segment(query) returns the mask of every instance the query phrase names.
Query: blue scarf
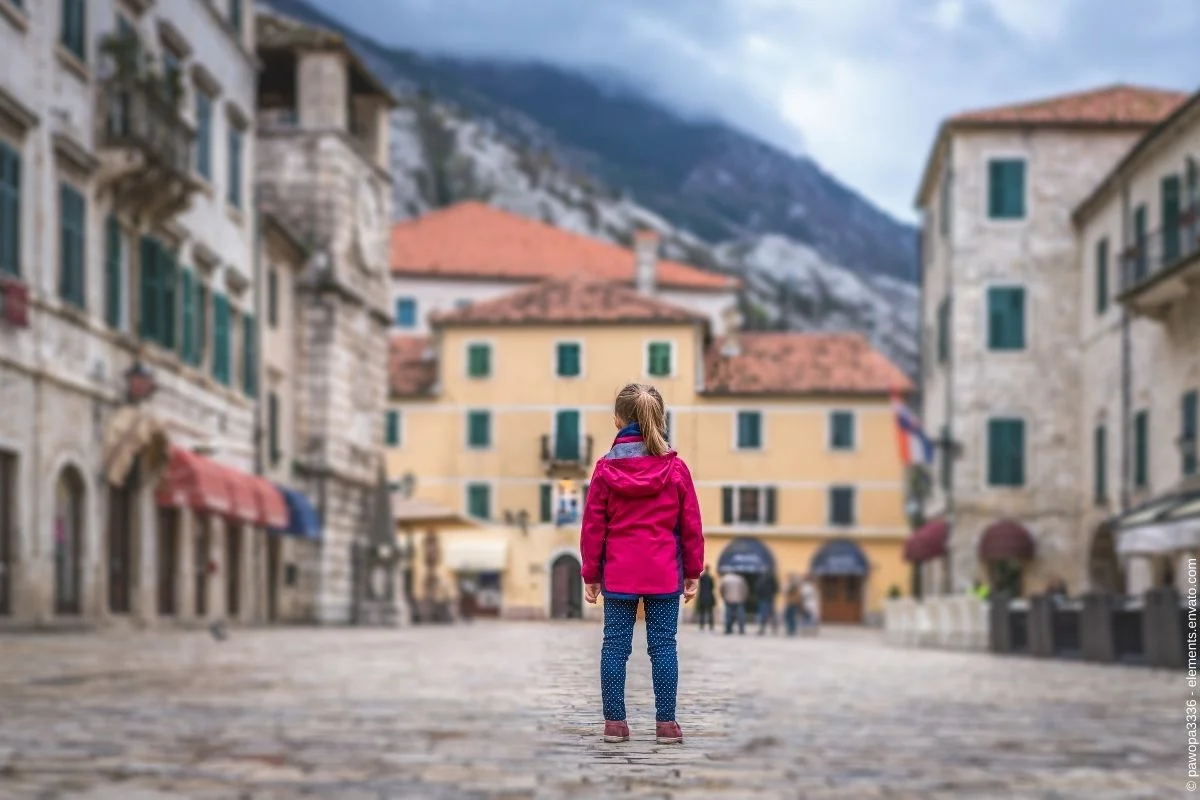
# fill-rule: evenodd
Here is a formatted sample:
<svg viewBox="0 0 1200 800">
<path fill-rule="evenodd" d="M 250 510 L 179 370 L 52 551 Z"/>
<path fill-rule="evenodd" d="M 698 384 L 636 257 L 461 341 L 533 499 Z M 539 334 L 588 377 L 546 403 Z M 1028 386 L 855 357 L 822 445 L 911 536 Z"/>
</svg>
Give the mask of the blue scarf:
<svg viewBox="0 0 1200 800">
<path fill-rule="evenodd" d="M 628 424 L 619 430 L 616 435 L 616 438 L 629 437 L 635 437 L 642 438 L 642 433 L 639 425 L 636 421 Z"/>
</svg>

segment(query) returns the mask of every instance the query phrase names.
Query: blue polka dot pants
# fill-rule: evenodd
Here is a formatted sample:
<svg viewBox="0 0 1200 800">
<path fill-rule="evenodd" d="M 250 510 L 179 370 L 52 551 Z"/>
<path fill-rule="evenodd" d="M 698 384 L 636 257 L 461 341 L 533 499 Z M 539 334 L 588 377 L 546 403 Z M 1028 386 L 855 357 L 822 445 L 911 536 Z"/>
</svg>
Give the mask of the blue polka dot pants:
<svg viewBox="0 0 1200 800">
<path fill-rule="evenodd" d="M 647 630 L 648 651 L 651 662 L 657 721 L 675 721 L 678 672 L 676 642 L 679 608 L 679 597 L 666 599 L 643 598 Z M 626 666 L 631 650 L 638 599 L 605 599 L 604 601 L 604 637 L 601 656 L 601 687 L 605 720 L 622 721 L 626 719 L 625 696 Z"/>
</svg>

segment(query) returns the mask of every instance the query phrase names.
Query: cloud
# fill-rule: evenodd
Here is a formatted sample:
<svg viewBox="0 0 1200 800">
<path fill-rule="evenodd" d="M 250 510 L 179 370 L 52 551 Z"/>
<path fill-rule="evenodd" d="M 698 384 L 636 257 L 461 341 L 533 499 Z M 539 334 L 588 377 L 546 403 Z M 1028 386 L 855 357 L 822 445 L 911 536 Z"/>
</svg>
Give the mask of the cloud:
<svg viewBox="0 0 1200 800">
<path fill-rule="evenodd" d="M 649 94 L 686 113 L 711 113 L 792 153 L 803 148 L 826 169 L 892 213 L 911 220 L 910 201 L 939 119 L 961 110 L 1035 98 L 1117 81 L 1190 89 L 1200 86 L 1200 63 L 1195 56 L 1195 42 L 1200 39 L 1200 3 L 1189 0 L 947 0 L 603 0 L 311 0 L 326 11 L 383 42 L 422 50 L 474 56 L 535 59 L 623 74 Z"/>
</svg>

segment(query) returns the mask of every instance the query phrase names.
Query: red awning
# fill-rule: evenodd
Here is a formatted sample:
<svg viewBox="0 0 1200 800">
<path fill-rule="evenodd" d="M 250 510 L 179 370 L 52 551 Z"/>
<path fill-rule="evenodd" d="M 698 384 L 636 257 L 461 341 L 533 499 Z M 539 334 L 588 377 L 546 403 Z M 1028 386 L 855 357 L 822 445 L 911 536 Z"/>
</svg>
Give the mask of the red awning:
<svg viewBox="0 0 1200 800">
<path fill-rule="evenodd" d="M 1033 538 L 1027 529 L 1018 522 L 1008 519 L 1003 519 L 993 523 L 986 528 L 979 542 L 979 557 L 986 561 L 997 561 L 1011 559 L 1028 560 L 1033 557 L 1035 546 Z"/>
<path fill-rule="evenodd" d="M 949 526 L 944 518 L 936 518 L 915 531 L 905 542 L 904 551 L 904 558 L 913 563 L 918 563 L 945 556 L 947 552 L 947 545 L 949 533 Z"/>
<path fill-rule="evenodd" d="M 222 514 L 229 514 L 233 505 L 225 468 L 207 458 L 178 447 L 172 447 L 166 469 L 160 481 L 156 497 L 160 505 L 172 507 L 185 507 L 200 511 Z"/>
<path fill-rule="evenodd" d="M 276 487 L 265 479 L 257 476 L 246 476 L 256 495 L 258 513 L 257 520 L 258 525 L 274 529 L 282 529 L 287 527 L 289 520 L 288 508 L 282 495 Z"/>
<path fill-rule="evenodd" d="M 229 490 L 231 502 L 231 507 L 228 516 L 235 520 L 252 524 L 258 524 L 260 515 L 258 494 L 254 484 L 255 476 L 229 467 L 222 467 Z"/>
</svg>

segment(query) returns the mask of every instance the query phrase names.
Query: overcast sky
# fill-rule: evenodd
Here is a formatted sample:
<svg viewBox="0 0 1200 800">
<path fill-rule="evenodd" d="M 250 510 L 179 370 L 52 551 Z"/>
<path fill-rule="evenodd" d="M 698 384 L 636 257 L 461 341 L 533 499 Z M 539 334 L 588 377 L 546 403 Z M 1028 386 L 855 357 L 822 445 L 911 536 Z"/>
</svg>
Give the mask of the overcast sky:
<svg viewBox="0 0 1200 800">
<path fill-rule="evenodd" d="M 958 111 L 1122 81 L 1192 91 L 1200 87 L 1200 0 L 310 0 L 318 6 L 384 43 L 453 54 L 529 58 L 623 73 L 650 94 L 687 113 L 714 114 L 791 152 L 807 152 L 830 172 L 890 212 L 908 221 L 918 176 L 940 118 Z"/>
</svg>

